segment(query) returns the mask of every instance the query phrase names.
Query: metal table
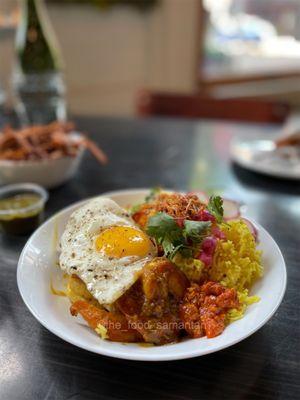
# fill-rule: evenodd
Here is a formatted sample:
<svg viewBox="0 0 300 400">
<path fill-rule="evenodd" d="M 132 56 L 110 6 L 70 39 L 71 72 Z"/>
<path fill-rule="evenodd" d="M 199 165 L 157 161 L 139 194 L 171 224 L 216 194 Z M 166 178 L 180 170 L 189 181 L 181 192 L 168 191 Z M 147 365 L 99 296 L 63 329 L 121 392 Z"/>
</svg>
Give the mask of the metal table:
<svg viewBox="0 0 300 400">
<path fill-rule="evenodd" d="M 288 287 L 283 303 L 273 318 L 259 331 L 235 346 L 214 354 L 189 360 L 160 363 L 146 363 L 112 359 L 87 352 L 71 345 L 58 338 L 41 326 L 27 310 L 20 297 L 16 283 L 16 269 L 18 258 L 27 238 L 0 236 L 0 400 L 81 399 L 243 399 L 275 399 L 294 400 L 300 397 L 299 341 L 300 277 L 300 183 L 282 181 L 253 174 L 230 164 L 228 157 L 229 140 L 234 135 L 257 135 L 261 137 L 272 134 L 277 128 L 270 126 L 244 125 L 194 120 L 154 119 L 77 118 L 78 127 L 88 132 L 108 152 L 110 163 L 102 168 L 90 155 L 86 155 L 79 173 L 75 179 L 66 185 L 51 191 L 47 209 L 47 216 L 80 199 L 114 189 L 155 186 L 159 184 L 169 188 L 192 189 L 199 188 L 222 191 L 247 203 L 248 213 L 266 228 L 277 241 L 285 256 L 288 272 Z"/>
</svg>

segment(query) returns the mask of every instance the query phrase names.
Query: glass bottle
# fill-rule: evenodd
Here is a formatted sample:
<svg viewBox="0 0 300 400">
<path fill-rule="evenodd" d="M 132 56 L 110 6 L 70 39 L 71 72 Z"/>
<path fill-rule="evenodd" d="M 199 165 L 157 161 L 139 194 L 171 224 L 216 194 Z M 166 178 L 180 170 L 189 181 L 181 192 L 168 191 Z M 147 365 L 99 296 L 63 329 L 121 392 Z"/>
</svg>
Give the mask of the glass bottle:
<svg viewBox="0 0 300 400">
<path fill-rule="evenodd" d="M 17 56 L 15 68 L 13 74 L 13 86 L 15 97 L 16 111 L 23 125 L 48 123 L 55 120 L 64 120 L 66 117 L 66 110 L 64 94 L 65 90 L 62 74 L 62 63 L 55 37 L 48 19 L 46 10 L 44 0 L 21 0 L 22 4 L 21 17 L 16 36 L 16 48 Z"/>
</svg>

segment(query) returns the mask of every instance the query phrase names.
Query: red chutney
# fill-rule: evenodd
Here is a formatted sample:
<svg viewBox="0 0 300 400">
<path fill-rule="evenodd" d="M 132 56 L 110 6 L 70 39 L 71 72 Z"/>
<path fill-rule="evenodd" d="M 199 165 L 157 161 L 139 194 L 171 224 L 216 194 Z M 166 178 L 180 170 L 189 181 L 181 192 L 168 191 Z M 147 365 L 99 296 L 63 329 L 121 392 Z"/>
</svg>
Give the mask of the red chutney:
<svg viewBox="0 0 300 400">
<path fill-rule="evenodd" d="M 236 289 L 229 289 L 218 283 L 211 281 L 209 281 L 201 285 L 193 283 L 187 290 L 180 306 L 180 317 L 184 324 L 185 329 L 191 338 L 198 338 L 206 335 L 209 338 L 215 337 L 222 333 L 225 327 L 225 321 L 226 313 L 232 308 L 238 308 L 240 305 L 238 299 Z"/>
</svg>

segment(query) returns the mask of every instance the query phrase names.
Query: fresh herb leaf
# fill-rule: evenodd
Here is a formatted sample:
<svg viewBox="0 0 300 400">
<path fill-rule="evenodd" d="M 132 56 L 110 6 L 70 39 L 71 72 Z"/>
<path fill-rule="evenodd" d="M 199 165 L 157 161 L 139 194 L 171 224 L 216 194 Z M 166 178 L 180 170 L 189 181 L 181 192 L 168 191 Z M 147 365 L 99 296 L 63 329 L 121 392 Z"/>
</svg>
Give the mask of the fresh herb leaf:
<svg viewBox="0 0 300 400">
<path fill-rule="evenodd" d="M 195 248 L 192 246 L 183 245 L 175 252 L 174 253 L 173 258 L 178 252 L 184 258 L 192 258 L 195 251 Z"/>
<path fill-rule="evenodd" d="M 185 219 L 184 224 L 183 234 L 186 239 L 190 239 L 194 243 L 200 243 L 203 239 L 207 233 L 208 229 L 212 226 L 210 221 L 194 221 L 186 220 Z"/>
<path fill-rule="evenodd" d="M 176 248 L 170 239 L 166 237 L 167 238 L 164 238 L 161 244 L 162 244 L 164 251 L 164 252 L 166 256 L 170 256 Z"/>
<path fill-rule="evenodd" d="M 164 212 L 160 212 L 149 218 L 147 229 L 147 234 L 155 239 L 157 243 L 163 247 L 165 256 L 172 260 L 178 252 L 184 257 L 187 258 L 192 257 L 197 248 L 207 233 L 208 229 L 212 226 L 210 221 L 193 221 L 185 220 L 183 228 L 179 226 L 173 217 Z"/>
<path fill-rule="evenodd" d="M 176 253 L 184 246 L 185 242 L 181 229 L 176 222 L 171 216 L 166 213 L 160 212 L 149 218 L 147 229 L 147 234 L 155 239 L 159 245 L 163 246 L 164 253 L 168 258 L 172 260 Z"/>
<path fill-rule="evenodd" d="M 147 228 L 147 232 L 150 236 L 155 238 L 160 245 L 164 239 L 167 238 L 171 240 L 171 241 L 175 241 L 180 240 L 181 234 L 181 229 L 173 218 L 165 212 L 160 212 L 149 218 Z"/>
<path fill-rule="evenodd" d="M 145 202 L 148 203 L 154 200 L 158 194 L 159 192 L 160 194 L 161 188 L 159 187 L 155 187 L 151 189 L 149 193 L 145 198 Z"/>
<path fill-rule="evenodd" d="M 179 250 L 181 248 L 182 244 L 175 246 L 173 242 L 168 238 L 165 238 L 162 242 L 162 248 L 163 246 L 164 253 L 171 261 L 175 255 Z"/>
<path fill-rule="evenodd" d="M 181 252 L 184 247 L 184 245 L 182 244 L 177 245 L 175 248 L 174 246 L 172 250 L 169 254 L 169 259 L 172 260 L 178 252 Z"/>
<path fill-rule="evenodd" d="M 162 245 L 164 250 L 164 254 L 172 261 L 178 252 L 179 253 L 180 253 L 182 257 L 187 258 L 193 257 L 192 256 L 194 252 L 194 248 L 184 244 L 180 244 L 176 246 L 172 243 L 169 244 L 164 240 Z"/>
<path fill-rule="evenodd" d="M 217 222 L 219 223 L 222 222 L 224 210 L 223 209 L 223 199 L 219 196 L 211 196 L 207 207 L 208 211 L 215 217 Z"/>
</svg>

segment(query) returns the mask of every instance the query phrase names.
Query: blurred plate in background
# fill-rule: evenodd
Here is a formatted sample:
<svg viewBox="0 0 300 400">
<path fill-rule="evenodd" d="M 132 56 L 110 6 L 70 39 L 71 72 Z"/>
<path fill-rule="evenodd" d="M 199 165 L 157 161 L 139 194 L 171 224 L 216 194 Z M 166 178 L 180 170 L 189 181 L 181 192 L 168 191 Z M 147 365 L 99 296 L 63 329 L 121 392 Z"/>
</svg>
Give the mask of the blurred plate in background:
<svg viewBox="0 0 300 400">
<path fill-rule="evenodd" d="M 230 151 L 232 160 L 239 165 L 250 170 L 261 173 L 280 178 L 300 180 L 300 148 L 295 146 L 289 146 L 277 149 L 273 140 L 259 140 L 255 139 L 251 140 L 245 140 L 241 138 L 235 138 L 231 144 Z"/>
</svg>

